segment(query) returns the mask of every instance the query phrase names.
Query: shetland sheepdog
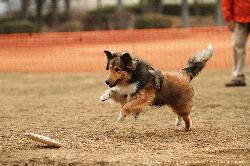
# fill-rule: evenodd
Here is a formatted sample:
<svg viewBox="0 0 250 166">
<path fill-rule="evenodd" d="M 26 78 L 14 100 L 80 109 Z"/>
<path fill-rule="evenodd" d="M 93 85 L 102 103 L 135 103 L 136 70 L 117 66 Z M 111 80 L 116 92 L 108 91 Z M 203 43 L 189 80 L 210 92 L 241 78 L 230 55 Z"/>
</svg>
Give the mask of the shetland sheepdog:
<svg viewBox="0 0 250 166">
<path fill-rule="evenodd" d="M 163 73 L 155 68 L 150 64 L 141 59 L 133 57 L 129 52 L 112 52 L 105 50 L 104 52 L 107 58 L 107 64 L 106 66 L 107 76 L 104 83 L 109 87 L 100 98 L 101 101 L 110 100 L 120 103 L 122 108 L 117 121 L 123 121 L 128 114 L 133 114 L 136 119 L 145 106 L 160 106 L 167 105 L 177 114 L 176 125 L 180 125 L 183 119 L 185 126 L 185 130 L 190 130 L 192 125 L 190 114 L 193 106 L 194 96 L 193 88 L 191 84 L 191 80 L 198 75 L 201 70 L 205 67 L 207 61 L 212 57 L 213 49 L 209 44 L 208 48 L 193 54 L 185 66 L 180 72 L 175 74 L 167 73 Z"/>
</svg>

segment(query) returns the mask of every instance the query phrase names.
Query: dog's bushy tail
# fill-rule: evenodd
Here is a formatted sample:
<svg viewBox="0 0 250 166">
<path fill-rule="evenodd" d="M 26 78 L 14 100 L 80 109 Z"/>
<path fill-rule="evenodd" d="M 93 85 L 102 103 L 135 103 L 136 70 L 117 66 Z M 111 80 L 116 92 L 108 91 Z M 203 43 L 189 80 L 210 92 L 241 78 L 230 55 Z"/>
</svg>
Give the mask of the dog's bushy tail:
<svg viewBox="0 0 250 166">
<path fill-rule="evenodd" d="M 210 44 L 207 49 L 202 50 L 193 54 L 191 58 L 188 61 L 184 69 L 182 70 L 190 77 L 190 81 L 191 80 L 198 75 L 205 66 L 207 61 L 212 57 L 213 51 L 212 45 Z"/>
</svg>

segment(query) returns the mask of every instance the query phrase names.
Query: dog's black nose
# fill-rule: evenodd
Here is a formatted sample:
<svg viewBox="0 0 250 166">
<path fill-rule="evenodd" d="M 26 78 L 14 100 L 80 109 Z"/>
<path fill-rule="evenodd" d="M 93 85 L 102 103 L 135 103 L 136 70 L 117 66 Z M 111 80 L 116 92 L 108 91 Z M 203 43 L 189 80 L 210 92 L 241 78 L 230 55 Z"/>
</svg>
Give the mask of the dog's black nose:
<svg viewBox="0 0 250 166">
<path fill-rule="evenodd" d="M 107 80 L 106 79 L 105 84 L 109 86 L 111 83 Z"/>
</svg>

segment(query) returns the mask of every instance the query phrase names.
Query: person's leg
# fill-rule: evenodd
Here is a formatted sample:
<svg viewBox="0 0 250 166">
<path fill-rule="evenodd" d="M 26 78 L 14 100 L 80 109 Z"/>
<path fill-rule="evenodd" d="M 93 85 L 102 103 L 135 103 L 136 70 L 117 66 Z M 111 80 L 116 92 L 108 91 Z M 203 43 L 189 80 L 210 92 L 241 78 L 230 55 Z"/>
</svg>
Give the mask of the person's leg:
<svg viewBox="0 0 250 166">
<path fill-rule="evenodd" d="M 246 23 L 235 23 L 233 34 L 233 48 L 234 64 L 232 74 L 232 81 L 226 84 L 227 87 L 234 86 L 244 86 L 246 85 L 245 80 L 244 71 L 246 56 L 246 45 L 249 32 L 248 31 L 248 27 Z"/>
</svg>

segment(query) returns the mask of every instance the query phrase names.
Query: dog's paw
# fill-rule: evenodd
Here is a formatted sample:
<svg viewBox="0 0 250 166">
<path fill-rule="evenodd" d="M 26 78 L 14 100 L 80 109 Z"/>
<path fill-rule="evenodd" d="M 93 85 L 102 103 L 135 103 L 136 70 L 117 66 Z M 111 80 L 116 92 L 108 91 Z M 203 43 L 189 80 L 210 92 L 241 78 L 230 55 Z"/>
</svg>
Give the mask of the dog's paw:
<svg viewBox="0 0 250 166">
<path fill-rule="evenodd" d="M 182 118 L 178 116 L 176 119 L 175 125 L 178 126 L 181 124 L 182 120 Z"/>
<path fill-rule="evenodd" d="M 100 98 L 101 101 L 105 101 L 109 99 L 110 97 L 109 93 L 105 92 Z"/>
<path fill-rule="evenodd" d="M 185 126 L 184 131 L 187 132 L 191 131 L 191 128 L 186 128 Z"/>
<path fill-rule="evenodd" d="M 120 112 L 118 118 L 118 122 L 121 122 L 125 120 L 125 116 L 122 115 L 122 112 Z"/>
</svg>

